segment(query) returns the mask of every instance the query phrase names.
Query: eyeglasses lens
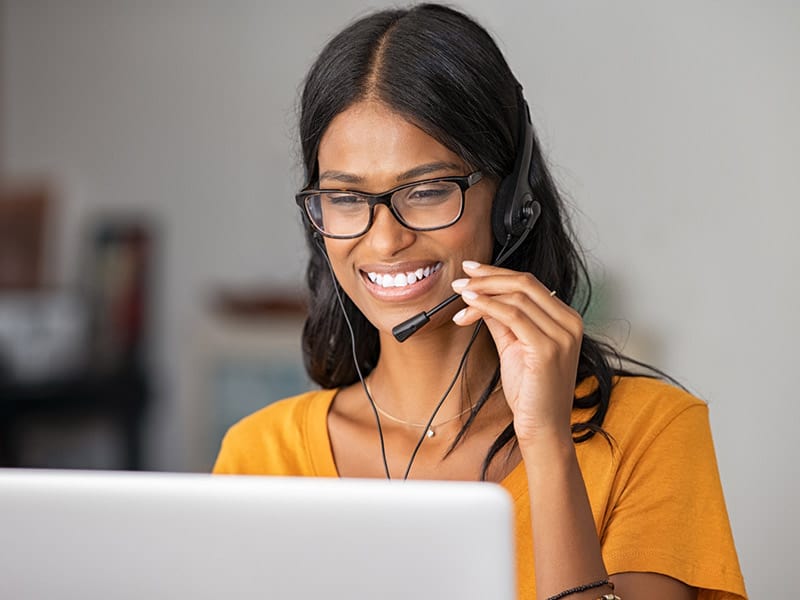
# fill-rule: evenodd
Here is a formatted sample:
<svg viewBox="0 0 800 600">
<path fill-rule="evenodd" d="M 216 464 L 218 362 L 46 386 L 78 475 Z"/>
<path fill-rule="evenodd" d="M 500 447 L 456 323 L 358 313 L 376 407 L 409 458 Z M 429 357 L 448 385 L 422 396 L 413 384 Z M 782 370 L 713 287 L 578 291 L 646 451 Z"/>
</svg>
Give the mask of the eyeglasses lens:
<svg viewBox="0 0 800 600">
<path fill-rule="evenodd" d="M 427 182 L 398 190 L 391 196 L 391 204 L 400 221 L 409 228 L 424 230 L 436 229 L 446 227 L 458 220 L 462 209 L 462 190 L 456 182 L 446 181 L 444 182 Z M 369 197 L 354 192 L 324 192 L 306 197 L 306 205 L 309 216 L 317 227 L 326 234 L 337 236 L 355 236 L 363 233 L 368 229 L 370 222 L 370 206 Z"/>
</svg>

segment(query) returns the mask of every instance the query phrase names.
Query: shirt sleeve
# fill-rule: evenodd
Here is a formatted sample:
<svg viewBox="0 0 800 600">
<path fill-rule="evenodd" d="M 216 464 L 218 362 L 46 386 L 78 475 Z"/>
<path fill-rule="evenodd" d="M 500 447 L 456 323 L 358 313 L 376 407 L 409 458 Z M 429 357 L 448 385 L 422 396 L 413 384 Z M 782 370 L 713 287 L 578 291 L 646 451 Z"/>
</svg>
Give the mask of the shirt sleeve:
<svg viewBox="0 0 800 600">
<path fill-rule="evenodd" d="M 707 405 L 698 403 L 686 408 L 670 419 L 665 425 L 642 440 L 640 446 L 626 456 L 623 448 L 623 465 L 614 504 L 601 536 L 603 556 L 609 573 L 634 572 L 655 572 L 675 578 L 699 589 L 698 600 L 736 600 L 747 598 L 727 514 L 710 430 Z"/>
</svg>

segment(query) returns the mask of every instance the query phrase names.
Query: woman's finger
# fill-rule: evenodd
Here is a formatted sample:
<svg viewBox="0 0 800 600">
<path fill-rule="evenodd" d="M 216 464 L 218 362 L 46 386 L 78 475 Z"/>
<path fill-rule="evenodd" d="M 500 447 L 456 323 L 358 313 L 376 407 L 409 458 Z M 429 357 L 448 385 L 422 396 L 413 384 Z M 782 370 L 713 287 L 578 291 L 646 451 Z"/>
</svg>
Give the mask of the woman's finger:
<svg viewBox="0 0 800 600">
<path fill-rule="evenodd" d="M 464 290 L 461 297 L 472 311 L 471 315 L 474 319 L 476 312 L 485 318 L 492 318 L 505 326 L 513 333 L 514 337 L 523 343 L 532 347 L 540 347 L 554 343 L 560 346 L 570 345 L 574 340 L 573 335 L 538 307 L 523 294 L 514 297 L 513 302 L 510 297 L 490 296 L 476 293 L 470 290 Z"/>
<path fill-rule="evenodd" d="M 531 277 L 518 277 L 519 273 L 509 275 L 497 275 L 457 280 L 453 282 L 453 289 L 464 296 L 475 293 L 491 297 L 520 309 L 539 324 L 545 331 L 554 332 L 553 327 L 565 330 L 576 340 L 583 336 L 583 322 L 581 316 L 569 306 L 559 301 L 555 302 L 549 293 L 543 295 L 539 290 L 532 290 L 530 284 Z M 469 316 L 476 320 L 473 312 L 460 316 L 465 317 Z"/>
<path fill-rule="evenodd" d="M 469 261 L 464 261 L 464 272 L 471 276 L 468 280 L 460 279 L 453 282 L 453 288 L 457 291 L 468 289 L 482 294 L 495 295 L 521 290 L 525 292 L 531 299 L 541 306 L 554 318 L 558 320 L 565 319 L 572 322 L 577 314 L 571 307 L 557 297 L 557 290 L 550 290 L 531 274 L 526 272 L 519 272 L 489 265 L 483 265 Z"/>
</svg>

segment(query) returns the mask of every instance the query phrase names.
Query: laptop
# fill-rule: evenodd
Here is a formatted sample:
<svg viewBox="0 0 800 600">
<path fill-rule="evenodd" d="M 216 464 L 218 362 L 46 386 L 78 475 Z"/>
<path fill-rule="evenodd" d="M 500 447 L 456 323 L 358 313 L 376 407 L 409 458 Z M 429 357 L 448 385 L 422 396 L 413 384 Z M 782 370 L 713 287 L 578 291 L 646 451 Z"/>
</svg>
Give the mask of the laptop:
<svg viewBox="0 0 800 600">
<path fill-rule="evenodd" d="M 441 600 L 448 597 L 463 600 L 510 600 L 516 596 L 511 499 L 501 486 L 486 483 L 266 477 L 152 473 L 0 469 L 0 598 L 19 600 L 61 599 L 182 600 L 286 599 L 291 600 Z"/>
</svg>

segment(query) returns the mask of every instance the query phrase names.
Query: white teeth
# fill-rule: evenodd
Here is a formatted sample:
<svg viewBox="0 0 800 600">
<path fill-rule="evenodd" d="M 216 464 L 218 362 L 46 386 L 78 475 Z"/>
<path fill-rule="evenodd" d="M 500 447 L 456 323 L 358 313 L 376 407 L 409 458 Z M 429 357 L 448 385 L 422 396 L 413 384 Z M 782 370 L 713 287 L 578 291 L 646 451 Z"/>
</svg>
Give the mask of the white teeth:
<svg viewBox="0 0 800 600">
<path fill-rule="evenodd" d="M 442 263 L 436 263 L 435 265 L 417 269 L 417 270 L 404 273 L 398 273 L 394 275 L 389 273 L 384 274 L 373 272 L 367 273 L 369 280 L 376 285 L 384 288 L 397 287 L 406 287 L 420 281 L 441 269 Z"/>
</svg>

